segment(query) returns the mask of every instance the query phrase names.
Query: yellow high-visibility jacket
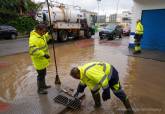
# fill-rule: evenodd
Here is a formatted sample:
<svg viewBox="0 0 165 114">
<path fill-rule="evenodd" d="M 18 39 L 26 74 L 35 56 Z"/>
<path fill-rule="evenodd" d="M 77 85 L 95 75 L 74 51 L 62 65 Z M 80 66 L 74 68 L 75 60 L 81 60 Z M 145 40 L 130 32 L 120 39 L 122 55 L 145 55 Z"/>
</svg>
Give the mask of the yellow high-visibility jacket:
<svg viewBox="0 0 165 114">
<path fill-rule="evenodd" d="M 80 84 L 83 85 L 87 85 L 88 88 L 93 91 L 96 91 L 102 87 L 104 89 L 108 88 L 109 87 L 109 83 L 108 83 L 111 77 L 112 73 L 112 66 L 110 64 L 101 62 L 91 62 L 93 63 L 88 63 L 82 66 L 78 67 L 80 71 Z"/>
<path fill-rule="evenodd" d="M 138 22 L 136 26 L 136 34 L 142 35 L 144 31 L 144 30 L 143 26 L 141 22 Z"/>
<path fill-rule="evenodd" d="M 50 60 L 45 58 L 44 55 L 46 54 L 50 55 L 49 54 L 47 42 L 49 40 L 49 36 L 47 32 L 45 35 L 41 36 L 36 32 L 35 31 L 34 29 L 30 34 L 29 43 L 29 52 L 31 56 L 32 61 L 34 66 L 37 70 L 41 70 L 45 68 L 49 65 Z"/>
</svg>

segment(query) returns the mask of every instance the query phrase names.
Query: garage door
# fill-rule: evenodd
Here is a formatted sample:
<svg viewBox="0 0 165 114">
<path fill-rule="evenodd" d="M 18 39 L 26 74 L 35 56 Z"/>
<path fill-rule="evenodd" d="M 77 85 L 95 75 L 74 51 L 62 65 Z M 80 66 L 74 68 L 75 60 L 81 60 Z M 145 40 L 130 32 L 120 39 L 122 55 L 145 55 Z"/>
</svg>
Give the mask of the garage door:
<svg viewBox="0 0 165 114">
<path fill-rule="evenodd" d="M 142 41 L 142 48 L 149 49 L 153 49 L 165 51 L 165 9 L 160 9 L 156 10 L 144 10 L 142 13 L 142 22 L 144 26 L 144 33 Z"/>
</svg>

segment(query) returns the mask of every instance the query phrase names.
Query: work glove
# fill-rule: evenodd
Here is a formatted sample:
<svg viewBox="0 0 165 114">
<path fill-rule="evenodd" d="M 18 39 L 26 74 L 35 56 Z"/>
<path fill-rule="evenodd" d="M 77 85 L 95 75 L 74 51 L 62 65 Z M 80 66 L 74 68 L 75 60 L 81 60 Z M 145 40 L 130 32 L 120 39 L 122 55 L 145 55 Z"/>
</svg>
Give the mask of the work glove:
<svg viewBox="0 0 165 114">
<path fill-rule="evenodd" d="M 76 92 L 74 95 L 75 98 L 77 98 L 79 94 L 79 92 Z"/>
<path fill-rule="evenodd" d="M 86 87 L 86 85 L 79 84 L 77 90 L 77 92 L 82 93 L 83 93 Z"/>
<path fill-rule="evenodd" d="M 46 54 L 43 56 L 47 59 L 49 59 L 51 57 L 47 54 Z"/>
<path fill-rule="evenodd" d="M 110 89 L 108 88 L 106 89 L 104 89 L 102 94 L 102 98 L 104 102 L 105 101 L 109 99 L 110 99 Z"/>
<path fill-rule="evenodd" d="M 78 97 L 79 93 L 85 92 L 84 91 L 86 87 L 86 85 L 79 84 L 77 88 L 77 91 L 74 95 L 74 97 Z"/>
</svg>

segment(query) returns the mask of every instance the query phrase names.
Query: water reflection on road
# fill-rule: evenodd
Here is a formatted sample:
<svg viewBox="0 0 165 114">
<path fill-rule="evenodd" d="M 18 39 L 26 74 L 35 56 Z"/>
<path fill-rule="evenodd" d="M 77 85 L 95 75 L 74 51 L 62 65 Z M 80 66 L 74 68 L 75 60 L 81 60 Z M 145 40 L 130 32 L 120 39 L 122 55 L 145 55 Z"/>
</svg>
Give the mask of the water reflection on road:
<svg viewBox="0 0 165 114">
<path fill-rule="evenodd" d="M 78 83 L 78 80 L 72 79 L 69 75 L 70 69 L 75 66 L 84 64 L 85 63 L 93 61 L 105 61 L 110 63 L 114 65 L 118 69 L 120 77 L 120 80 L 127 94 L 130 98 L 134 108 L 141 111 L 143 109 L 148 111 L 142 111 L 142 113 L 150 112 L 157 109 L 161 109 L 165 108 L 165 102 L 164 98 L 165 94 L 165 89 L 163 88 L 165 79 L 164 74 L 165 72 L 163 68 L 165 68 L 165 64 L 160 62 L 156 62 L 151 60 L 147 60 L 125 56 L 123 49 L 127 49 L 128 39 L 126 38 L 122 40 L 110 41 L 100 41 L 97 39 L 89 39 L 72 42 L 65 43 L 56 45 L 56 55 L 57 59 L 58 71 L 62 84 L 70 87 L 75 89 Z M 36 89 L 37 91 L 36 82 L 36 77 L 37 73 L 33 67 L 28 53 L 19 54 L 8 56 L 0 57 L 0 101 L 6 102 L 23 97 L 30 96 L 36 96 Z M 111 101 L 103 103 L 104 111 L 108 113 L 112 111 L 117 110 L 123 107 L 122 103 L 118 100 L 112 95 Z M 53 55 L 53 51 L 50 45 L 51 63 L 47 70 L 47 83 L 48 83 L 54 86 L 55 70 Z M 89 90 L 86 89 L 86 98 L 83 103 L 84 110 L 79 111 L 83 113 L 87 112 L 94 113 L 97 111 L 93 109 L 93 100 L 90 94 Z M 101 114 L 102 110 L 98 110 L 99 113 Z"/>
</svg>

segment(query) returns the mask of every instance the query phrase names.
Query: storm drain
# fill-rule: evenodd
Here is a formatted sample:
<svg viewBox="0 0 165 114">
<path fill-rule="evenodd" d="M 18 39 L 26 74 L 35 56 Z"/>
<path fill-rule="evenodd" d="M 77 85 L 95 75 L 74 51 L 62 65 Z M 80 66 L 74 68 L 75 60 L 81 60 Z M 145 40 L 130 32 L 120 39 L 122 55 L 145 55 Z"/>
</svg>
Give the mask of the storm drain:
<svg viewBox="0 0 165 114">
<path fill-rule="evenodd" d="M 74 98 L 71 99 L 67 97 L 62 95 L 59 95 L 55 97 L 54 100 L 56 102 L 64 105 L 71 108 L 76 110 L 79 109 L 80 109 L 81 105 L 81 103 L 79 99 L 74 99 L 76 98 L 72 99 Z"/>
</svg>

